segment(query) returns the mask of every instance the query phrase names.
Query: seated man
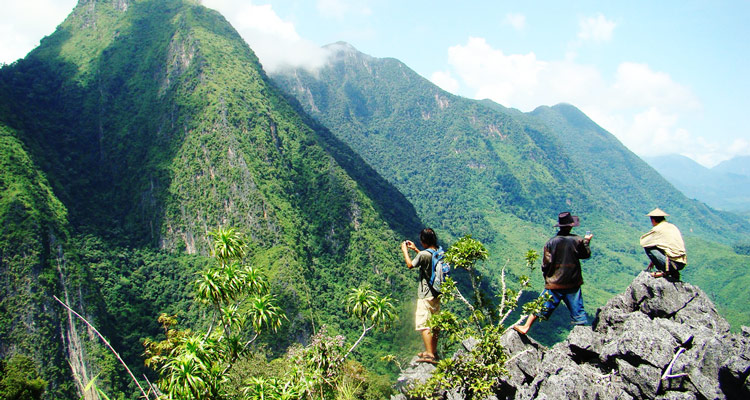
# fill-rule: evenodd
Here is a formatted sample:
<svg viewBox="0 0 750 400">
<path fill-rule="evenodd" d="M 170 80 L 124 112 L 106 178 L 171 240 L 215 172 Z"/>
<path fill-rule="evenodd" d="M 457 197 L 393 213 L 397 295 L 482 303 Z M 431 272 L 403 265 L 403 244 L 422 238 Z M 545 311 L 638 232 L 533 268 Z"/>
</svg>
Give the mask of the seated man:
<svg viewBox="0 0 750 400">
<path fill-rule="evenodd" d="M 684 268 L 687 262 L 686 252 L 684 242 L 680 231 L 676 226 L 666 221 L 665 217 L 670 215 L 657 208 L 646 215 L 651 218 L 652 229 L 640 238 L 640 243 L 650 260 L 648 271 L 654 266 L 658 271 L 651 274 L 655 277 L 665 277 L 672 281 L 680 281 L 680 275 L 679 271 Z"/>
</svg>

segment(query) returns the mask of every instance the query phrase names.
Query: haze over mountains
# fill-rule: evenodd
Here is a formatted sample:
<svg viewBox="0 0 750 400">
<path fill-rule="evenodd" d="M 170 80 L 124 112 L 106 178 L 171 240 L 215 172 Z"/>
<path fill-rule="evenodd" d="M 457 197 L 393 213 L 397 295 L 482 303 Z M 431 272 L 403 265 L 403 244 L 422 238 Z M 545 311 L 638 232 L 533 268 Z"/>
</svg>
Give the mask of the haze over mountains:
<svg viewBox="0 0 750 400">
<path fill-rule="evenodd" d="M 717 209 L 740 212 L 745 214 L 750 213 L 750 156 L 738 157 L 725 161 L 711 168 L 707 168 L 684 156 L 674 154 L 665 156 L 644 158 L 647 162 L 677 188 L 687 196 L 704 202 Z"/>
<path fill-rule="evenodd" d="M 413 281 L 398 253 L 398 242 L 415 237 L 422 225 L 434 226 L 446 246 L 459 237 L 470 234 L 486 243 L 493 255 L 483 268 L 492 287 L 507 259 L 512 273 L 520 276 L 523 252 L 540 247 L 552 233 L 557 212 L 569 209 L 582 217 L 582 229 L 595 231 L 594 257 L 584 267 L 589 311 L 626 287 L 646 262 L 636 238 L 649 228 L 644 214 L 656 206 L 668 209 L 687 237 L 691 260 L 685 278 L 707 290 L 732 324 L 749 323 L 747 257 L 731 249 L 750 235 L 744 220 L 688 199 L 572 105 L 547 106 L 525 114 L 488 101 L 467 100 L 444 92 L 397 60 L 371 58 L 346 44 L 335 44 L 336 58 L 315 74 L 300 69 L 268 78 L 254 54 L 222 16 L 191 1 L 171 0 L 82 0 L 66 20 L 26 58 L 0 69 L 0 306 L 0 357 L 28 354 L 49 383 L 48 398 L 74 398 L 95 375 L 105 388 L 130 398 L 132 387 L 117 371 L 116 362 L 89 333 L 51 300 L 53 295 L 66 299 L 100 328 L 131 365 L 142 365 L 142 339 L 162 333 L 155 320 L 161 312 L 178 313 L 187 326 L 207 325 L 206 315 L 191 303 L 194 272 L 208 262 L 208 232 L 220 226 L 235 226 L 249 239 L 249 261 L 267 276 L 289 319 L 279 335 L 261 338 L 272 357 L 280 355 L 290 343 L 306 341 L 317 325 L 325 324 L 336 333 L 350 333 L 359 327 L 346 317 L 344 297 L 351 288 L 366 284 L 399 300 L 400 324 L 391 332 L 377 335 L 358 356 L 369 368 L 385 370 L 378 356 L 411 353 L 417 343 L 412 324 Z M 567 328 L 561 312 L 547 339 L 554 342 Z"/>
</svg>

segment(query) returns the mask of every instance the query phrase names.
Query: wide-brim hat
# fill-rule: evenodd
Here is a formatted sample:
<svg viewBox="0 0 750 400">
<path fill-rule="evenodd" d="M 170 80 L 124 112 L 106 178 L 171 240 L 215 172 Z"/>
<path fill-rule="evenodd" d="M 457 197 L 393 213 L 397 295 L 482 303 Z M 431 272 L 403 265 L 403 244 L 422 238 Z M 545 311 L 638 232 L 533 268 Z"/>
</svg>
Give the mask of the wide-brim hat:
<svg viewBox="0 0 750 400">
<path fill-rule="evenodd" d="M 659 208 L 655 208 L 655 209 L 648 213 L 646 216 L 653 217 L 665 217 L 670 215 L 668 214 Z"/>
<path fill-rule="evenodd" d="M 556 227 L 574 227 L 580 225 L 579 218 L 578 216 L 571 215 L 571 212 L 563 212 L 558 215 L 558 224 L 554 225 Z"/>
</svg>

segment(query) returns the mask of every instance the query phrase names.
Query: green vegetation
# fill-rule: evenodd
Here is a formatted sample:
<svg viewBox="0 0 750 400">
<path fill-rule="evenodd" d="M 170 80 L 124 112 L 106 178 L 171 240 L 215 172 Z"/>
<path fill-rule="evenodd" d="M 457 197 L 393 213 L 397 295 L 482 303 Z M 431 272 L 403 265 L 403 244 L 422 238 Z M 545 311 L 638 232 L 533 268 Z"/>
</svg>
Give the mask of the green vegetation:
<svg viewBox="0 0 750 400">
<path fill-rule="evenodd" d="M 218 265 L 208 267 L 199 273 L 195 283 L 196 299 L 212 307 L 210 322 L 207 332 L 194 332 L 190 330 L 175 330 L 176 318 L 163 315 L 158 318 L 166 333 L 166 339 L 158 342 L 146 340 L 146 364 L 159 371 L 160 379 L 157 383 L 167 399 L 223 399 L 232 397 L 227 391 L 228 373 L 239 358 L 245 354 L 263 331 L 276 331 L 281 325 L 284 317 L 274 298 L 268 291 L 268 285 L 254 268 L 243 263 L 245 252 L 245 243 L 232 228 L 210 232 L 213 239 L 213 252 Z"/>
<path fill-rule="evenodd" d="M 220 399 L 237 398 L 242 393 L 250 399 L 277 398 L 306 398 L 334 399 L 340 393 L 350 392 L 350 398 L 362 398 L 355 395 L 356 390 L 346 378 L 345 361 L 369 331 L 379 326 L 385 329 L 395 320 L 395 309 L 389 296 L 382 296 L 368 288 L 352 289 L 347 299 L 347 312 L 362 322 L 362 334 L 344 353 L 344 341 L 321 332 L 307 347 L 293 346 L 286 361 L 281 359 L 273 370 L 284 372 L 270 378 L 255 371 L 246 370 L 240 375 L 232 374 L 233 367 L 244 359 L 253 358 L 258 349 L 255 344 L 261 332 L 276 332 L 286 318 L 268 290 L 268 285 L 255 269 L 244 264 L 245 244 L 234 229 L 220 229 L 210 233 L 214 240 L 212 249 L 218 265 L 208 267 L 199 273 L 195 283 L 196 299 L 213 308 L 211 322 L 206 332 L 175 329 L 177 319 L 164 314 L 158 318 L 165 331 L 166 339 L 161 341 L 146 340 L 146 364 L 157 370 L 160 376 L 158 384 L 165 399 Z"/>
<path fill-rule="evenodd" d="M 6 360 L 0 361 L 0 399 L 4 400 L 37 399 L 41 399 L 47 385 L 47 382 L 40 378 L 32 360 L 28 357 L 20 355 L 14 355 Z"/>
<path fill-rule="evenodd" d="M 0 114 L 2 174 L 0 265 L 3 270 L 0 357 L 4 359 L 16 353 L 31 354 L 48 386 L 48 398 L 74 398 L 96 376 L 96 388 L 113 397 L 137 397 L 135 386 L 119 374 L 117 362 L 101 345 L 84 334 L 87 327 L 69 318 L 51 299 L 69 294 L 69 304 L 99 328 L 138 375 L 144 373 L 139 342 L 160 332 L 157 316 L 178 314 L 182 324 L 206 330 L 213 314 L 194 304 L 190 287 L 194 273 L 205 265 L 210 246 L 206 234 L 209 226 L 238 226 L 247 241 L 247 261 L 263 275 L 288 319 L 273 341 L 262 335 L 257 340 L 274 360 L 292 344 L 306 339 L 325 325 L 332 334 L 360 335 L 361 324 L 345 317 L 349 288 L 367 284 L 373 290 L 391 295 L 398 307 L 392 312 L 405 321 L 412 317 L 404 299 L 410 296 L 410 282 L 398 258 L 396 243 L 407 233 L 414 234 L 421 225 L 411 205 L 397 190 L 364 165 L 353 151 L 329 135 L 312 129 L 268 81 L 254 54 L 221 16 L 188 0 L 138 0 L 123 8 L 120 2 L 99 0 L 80 4 L 69 17 L 26 58 L 0 69 Z M 348 358 L 360 358 L 366 367 L 384 375 L 396 372 L 375 354 L 412 352 L 418 341 L 394 340 L 408 331 L 406 322 L 387 332 L 370 332 Z M 75 341 L 60 341 L 61 333 L 70 331 Z M 390 198 L 372 198 L 372 193 L 391 194 Z M 71 370 L 70 357 L 82 360 Z"/>
<path fill-rule="evenodd" d="M 495 377 L 508 373 L 504 366 L 509 357 L 501 343 L 501 337 L 506 330 L 505 321 L 517 305 L 523 291 L 530 287 L 530 278 L 523 274 L 519 279 L 519 290 L 505 288 L 505 267 L 502 271 L 501 283 L 504 289 L 494 298 L 480 288 L 475 264 L 488 258 L 488 252 L 482 243 L 468 236 L 461 239 L 451 246 L 446 255 L 446 259 L 453 267 L 468 271 L 471 277 L 472 287 L 474 295 L 469 302 L 449 277 L 441 298 L 441 312 L 433 316 L 427 324 L 443 338 L 444 354 L 452 354 L 457 345 L 467 340 L 473 340 L 474 344 L 468 352 L 459 353 L 454 357 L 447 357 L 440 361 L 432 375 L 426 382 L 410 389 L 410 395 L 416 398 L 429 399 L 440 399 L 443 391 L 454 389 L 464 389 L 466 398 L 485 398 L 499 391 L 499 382 Z M 546 298 L 539 298 L 523 305 L 524 316 L 541 311 Z M 534 270 L 539 256 L 534 250 L 530 250 L 525 253 L 526 267 L 529 272 Z M 456 311 L 456 305 L 465 307 Z"/>
</svg>

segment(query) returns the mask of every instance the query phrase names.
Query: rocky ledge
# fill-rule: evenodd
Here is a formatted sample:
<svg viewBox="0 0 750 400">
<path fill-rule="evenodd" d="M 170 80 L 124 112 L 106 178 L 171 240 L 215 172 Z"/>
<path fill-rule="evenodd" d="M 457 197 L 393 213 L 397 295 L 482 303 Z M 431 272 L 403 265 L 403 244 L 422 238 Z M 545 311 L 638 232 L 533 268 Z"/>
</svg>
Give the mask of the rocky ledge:
<svg viewBox="0 0 750 400">
<path fill-rule="evenodd" d="M 510 329 L 503 336 L 504 345 L 509 354 L 508 375 L 497 377 L 503 389 L 496 395 L 498 399 L 678 399 L 750 399 L 750 328 L 743 327 L 740 334 L 730 334 L 728 321 L 721 317 L 707 295 L 692 284 L 653 278 L 642 272 L 623 293 L 613 298 L 599 310 L 591 327 L 574 327 L 566 340 L 548 348 Z M 398 386 L 403 388 L 430 376 L 434 366 L 413 364 L 400 376 Z M 444 393 L 446 399 L 465 399 L 460 390 Z M 462 343 L 468 350 L 472 345 L 472 340 Z M 402 393 L 391 399 L 407 399 Z"/>
</svg>

